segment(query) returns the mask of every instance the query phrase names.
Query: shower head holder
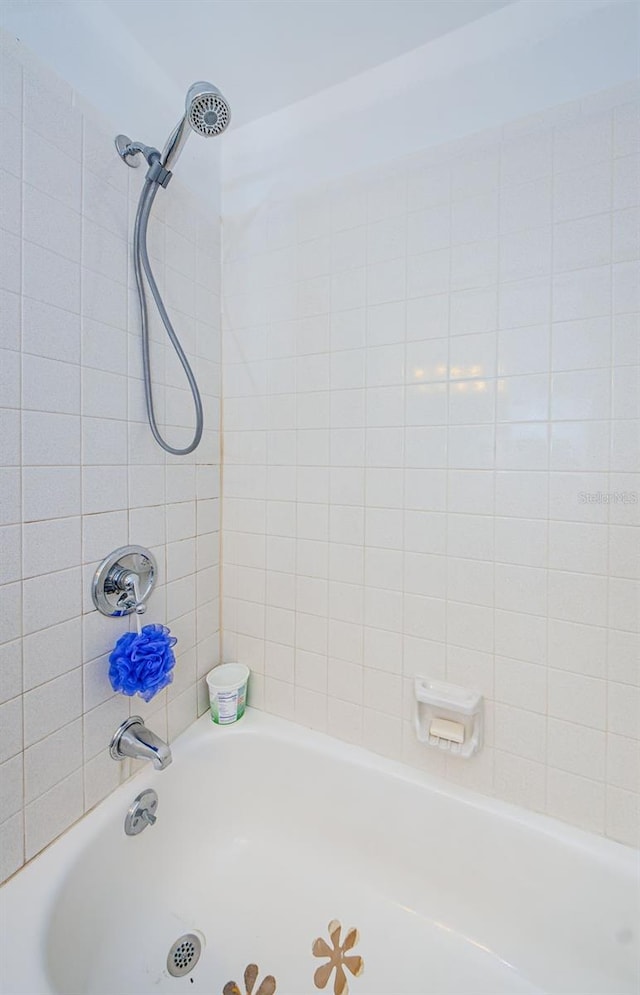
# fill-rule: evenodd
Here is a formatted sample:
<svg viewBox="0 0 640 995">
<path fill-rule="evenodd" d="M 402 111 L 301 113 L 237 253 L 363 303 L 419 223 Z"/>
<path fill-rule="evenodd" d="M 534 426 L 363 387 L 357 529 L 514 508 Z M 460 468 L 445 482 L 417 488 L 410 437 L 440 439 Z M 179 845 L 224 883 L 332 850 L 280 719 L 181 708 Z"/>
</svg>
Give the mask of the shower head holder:
<svg viewBox="0 0 640 995">
<path fill-rule="evenodd" d="M 146 176 L 147 179 L 158 184 L 165 189 L 173 174 L 162 165 L 160 152 L 156 148 L 145 145 L 140 142 L 134 142 L 128 136 L 120 134 L 115 139 L 115 146 L 119 156 L 129 167 L 136 168 L 139 164 L 137 155 L 142 154 L 149 166 Z"/>
</svg>

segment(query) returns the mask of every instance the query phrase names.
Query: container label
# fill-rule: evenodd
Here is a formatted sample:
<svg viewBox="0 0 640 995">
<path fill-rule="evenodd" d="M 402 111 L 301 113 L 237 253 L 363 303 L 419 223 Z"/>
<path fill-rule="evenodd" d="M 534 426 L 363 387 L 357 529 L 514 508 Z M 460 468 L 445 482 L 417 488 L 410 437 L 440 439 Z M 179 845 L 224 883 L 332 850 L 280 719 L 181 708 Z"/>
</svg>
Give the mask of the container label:
<svg viewBox="0 0 640 995">
<path fill-rule="evenodd" d="M 217 691 L 211 701 L 211 713 L 213 721 L 219 724 L 230 724 L 241 718 L 245 711 L 246 695 L 246 684 L 239 689 L 235 689 L 230 691 Z"/>
</svg>

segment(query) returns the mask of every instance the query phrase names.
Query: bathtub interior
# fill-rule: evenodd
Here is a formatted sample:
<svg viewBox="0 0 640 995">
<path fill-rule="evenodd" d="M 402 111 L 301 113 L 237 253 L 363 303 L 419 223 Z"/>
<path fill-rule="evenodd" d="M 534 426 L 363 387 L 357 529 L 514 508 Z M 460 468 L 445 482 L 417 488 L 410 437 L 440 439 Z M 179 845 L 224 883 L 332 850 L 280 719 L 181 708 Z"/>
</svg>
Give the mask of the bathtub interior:
<svg viewBox="0 0 640 995">
<path fill-rule="evenodd" d="M 47 926 L 46 973 L 54 993 L 96 995 L 177 991 L 177 984 L 195 993 L 219 993 L 252 963 L 276 978 L 280 995 L 303 995 L 314 990 L 314 972 L 321 962 L 310 953 L 314 939 L 327 935 L 327 924 L 334 919 L 360 932 L 357 951 L 366 964 L 363 979 L 351 989 L 377 995 L 441 993 L 610 992 L 632 995 L 638 982 L 638 956 L 630 939 L 638 897 L 616 860 L 598 860 L 589 848 L 532 826 L 514 810 L 501 817 L 485 804 L 429 786 L 409 771 L 375 769 L 360 762 L 357 749 L 340 760 L 321 749 L 322 736 L 287 741 L 277 720 L 270 720 L 266 735 L 252 717 L 240 730 L 211 731 L 206 717 L 198 723 L 204 734 L 190 742 L 178 762 L 162 775 L 140 774 L 140 788 L 151 784 L 161 794 L 157 826 L 135 838 L 126 838 L 115 817 L 79 852 L 54 901 Z M 190 975 L 176 980 L 166 973 L 167 952 L 178 937 L 193 930 L 204 934 L 206 947 Z M 122 816 L 138 785 L 131 782 L 122 796 Z"/>
</svg>

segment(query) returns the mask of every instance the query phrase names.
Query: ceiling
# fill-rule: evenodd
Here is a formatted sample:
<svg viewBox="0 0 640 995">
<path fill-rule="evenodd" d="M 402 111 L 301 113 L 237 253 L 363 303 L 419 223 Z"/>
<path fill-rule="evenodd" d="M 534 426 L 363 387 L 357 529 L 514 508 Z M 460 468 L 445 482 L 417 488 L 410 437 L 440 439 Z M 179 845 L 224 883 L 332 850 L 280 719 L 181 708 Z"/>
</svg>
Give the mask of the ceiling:
<svg viewBox="0 0 640 995">
<path fill-rule="evenodd" d="M 107 8 L 183 91 L 196 79 L 209 79 L 220 87 L 230 102 L 236 127 L 307 97 L 406 52 L 509 4 L 512 0 L 152 0 L 105 0 Z"/>
</svg>

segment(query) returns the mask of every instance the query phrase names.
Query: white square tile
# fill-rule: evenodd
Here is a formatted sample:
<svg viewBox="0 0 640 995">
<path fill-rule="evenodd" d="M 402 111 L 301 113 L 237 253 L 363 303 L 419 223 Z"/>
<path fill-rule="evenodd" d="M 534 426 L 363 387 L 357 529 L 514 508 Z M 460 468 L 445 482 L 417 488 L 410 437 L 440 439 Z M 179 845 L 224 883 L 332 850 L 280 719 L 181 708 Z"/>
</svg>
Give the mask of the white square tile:
<svg viewBox="0 0 640 995">
<path fill-rule="evenodd" d="M 416 255 L 449 246 L 451 238 L 451 228 L 450 209 L 448 204 L 443 204 L 409 214 L 407 225 L 407 254 Z"/>
<path fill-rule="evenodd" d="M 25 580 L 23 586 L 23 623 L 25 635 L 74 618 L 81 613 L 81 570 L 76 568 L 39 575 Z M 65 585 L 65 599 L 51 599 L 51 589 L 58 584 Z"/>
<path fill-rule="evenodd" d="M 23 756 L 19 754 L 5 762 L 0 769 L 0 798 L 3 813 L 8 820 L 23 808 Z"/>
<path fill-rule="evenodd" d="M 613 175 L 613 208 L 621 209 L 637 205 L 640 197 L 640 155 L 636 154 L 614 160 Z"/>
<path fill-rule="evenodd" d="M 541 177 L 530 181 L 507 186 L 501 191 L 500 204 L 500 231 L 504 234 L 512 232 L 534 229 L 550 223 L 552 214 L 552 185 L 550 177 Z"/>
<path fill-rule="evenodd" d="M 72 414 L 80 414 L 80 371 L 78 366 L 36 356 L 24 355 L 22 365 L 22 385 L 23 405 L 25 409 Z"/>
<path fill-rule="evenodd" d="M 629 261 L 640 257 L 640 208 L 628 208 L 614 213 L 613 218 L 612 252 L 613 262 Z"/>
<path fill-rule="evenodd" d="M 546 713 L 547 687 L 546 668 L 539 665 L 496 656 L 495 665 L 495 700 L 502 703 L 529 710 L 542 713 Z"/>
<path fill-rule="evenodd" d="M 602 832 L 604 828 L 604 784 L 550 767 L 547 777 L 547 810 L 548 814 L 595 832 Z"/>
<path fill-rule="evenodd" d="M 574 220 L 558 224 L 554 228 L 554 271 L 560 272 L 608 264 L 611 260 L 611 215 L 606 213 L 587 218 Z"/>
<path fill-rule="evenodd" d="M 481 393 L 485 392 L 489 386 L 487 382 L 495 375 L 496 355 L 496 332 L 468 335 L 457 335 L 451 338 L 449 348 L 449 375 L 452 380 L 472 380 L 476 383 L 484 383 Z"/>
<path fill-rule="evenodd" d="M 549 566 L 555 569 L 588 573 L 594 573 L 603 575 L 607 573 L 608 553 L 608 531 L 606 525 L 559 522 L 551 521 L 549 525 Z"/>
<path fill-rule="evenodd" d="M 608 315 L 599 318 L 583 319 L 578 321 L 558 322 L 552 326 L 552 369 L 559 371 L 570 371 L 608 366 L 611 360 L 611 322 Z"/>
<path fill-rule="evenodd" d="M 494 463 L 495 431 L 492 425 L 478 425 L 474 424 L 458 425 L 451 424 L 448 431 L 448 468 L 460 470 L 491 469 Z M 477 404 L 463 406 L 450 406 L 453 421 L 460 420 L 469 423 L 475 421 L 490 421 L 490 413 Z"/>
<path fill-rule="evenodd" d="M 612 294 L 610 266 L 599 266 L 561 274 L 554 277 L 553 286 L 553 321 L 567 321 L 604 315 L 610 313 Z M 629 264 L 619 264 L 624 267 Z M 623 306 L 619 310 L 626 310 Z"/>
<path fill-rule="evenodd" d="M 640 783 L 640 749 L 636 740 L 611 734 L 607 735 L 607 783 L 631 791 L 636 791 L 638 783 Z"/>
<path fill-rule="evenodd" d="M 22 549 L 20 525 L 15 525 L 0 527 L 0 547 L 2 551 L 2 559 L 0 563 L 0 584 L 6 584 L 21 580 L 22 571 L 21 553 Z"/>
<path fill-rule="evenodd" d="M 626 844 L 637 847 L 640 839 L 640 798 L 637 792 L 631 792 L 608 786 L 606 794 L 606 833 L 614 839 Z"/>
<path fill-rule="evenodd" d="M 0 724 L 0 764 L 21 752 L 23 748 L 23 720 L 22 701 L 20 697 L 16 697 L 0 705 L 0 716 L 2 720 Z"/>
<path fill-rule="evenodd" d="M 638 388 L 640 381 L 640 366 L 634 367 L 617 367 L 613 369 L 612 398 L 612 414 L 614 418 L 625 419 L 636 419 L 640 417 L 640 392 Z"/>
<path fill-rule="evenodd" d="M 607 582 L 606 577 L 585 574 L 551 571 L 549 575 L 549 613 L 552 618 L 586 624 L 605 625 L 607 620 L 606 604 Z"/>
<path fill-rule="evenodd" d="M 607 647 L 608 675 L 610 680 L 640 686 L 640 673 L 636 665 L 638 644 L 638 637 L 636 633 L 609 629 L 607 633 Z"/>
<path fill-rule="evenodd" d="M 406 298 L 421 298 L 427 296 L 445 294 L 450 288 L 450 250 L 445 248 L 431 251 L 415 256 L 408 257 L 406 265 Z"/>
<path fill-rule="evenodd" d="M 60 624 L 25 635 L 24 641 L 24 687 L 26 691 L 46 682 L 51 681 L 77 667 L 82 658 L 81 625 L 79 617 Z"/>
<path fill-rule="evenodd" d="M 25 766 L 25 800 L 27 804 L 35 800 L 64 778 L 82 766 L 82 722 L 79 718 L 29 747 L 25 752 L 24 758 Z"/>
<path fill-rule="evenodd" d="M 465 559 L 448 556 L 445 563 L 442 557 L 431 558 L 427 563 L 430 568 L 426 577 L 424 582 L 433 580 L 432 589 L 415 592 L 435 596 L 441 595 L 444 587 L 441 576 L 446 578 L 446 586 L 447 598 L 457 602 L 487 606 L 492 606 L 494 602 L 494 567 L 493 563 L 476 559 Z M 405 563 L 405 575 L 407 572 L 407 563 Z M 405 581 L 405 591 L 409 589 Z"/>
<path fill-rule="evenodd" d="M 611 395 L 611 377 L 608 369 L 573 372 L 554 373 L 551 379 L 551 418 L 561 420 L 594 419 L 606 419 L 610 415 Z"/>
<path fill-rule="evenodd" d="M 546 758 L 546 716 L 535 712 L 496 702 L 494 717 L 494 744 L 496 748 L 523 758 L 544 763 Z"/>
<path fill-rule="evenodd" d="M 551 272 L 552 250 L 552 234 L 550 225 L 543 228 L 537 228 L 505 235 L 500 239 L 500 281 L 519 280 L 547 275 Z"/>
<path fill-rule="evenodd" d="M 499 262 L 498 239 L 485 240 L 465 243 L 454 247 L 451 251 L 451 286 L 453 290 L 463 290 L 473 288 L 482 288 L 495 284 L 498 278 Z"/>
<path fill-rule="evenodd" d="M 407 267 L 404 259 L 400 258 L 368 266 L 366 279 L 367 291 L 367 305 L 374 305 L 404 299 L 406 293 L 407 277 Z"/>
<path fill-rule="evenodd" d="M 495 568 L 495 601 L 496 607 L 506 611 L 519 612 L 528 612 L 538 615 L 546 615 L 547 599 L 546 588 L 547 580 L 546 571 L 542 568 L 516 564 L 504 564 L 496 563 Z"/>
<path fill-rule="evenodd" d="M 494 511 L 494 476 L 492 472 L 481 470 L 450 470 L 447 475 L 448 493 L 448 510 L 455 513 L 478 515 L 491 515 Z"/>
<path fill-rule="evenodd" d="M 612 576 L 640 580 L 640 530 L 637 526 L 611 526 L 609 530 L 609 571 Z"/>
<path fill-rule="evenodd" d="M 22 303 L 22 322 L 23 348 L 24 352 L 71 364 L 80 362 L 80 315 L 25 297 Z"/>
<path fill-rule="evenodd" d="M 503 378 L 498 381 L 497 400 L 497 420 L 514 422 L 543 421 L 547 419 L 549 414 L 549 377 L 545 374 Z"/>
<path fill-rule="evenodd" d="M 70 518 L 42 522 L 26 523 L 23 528 L 23 576 L 27 578 L 51 572 L 53 568 L 61 570 L 79 565 L 81 561 L 81 541 L 80 518 Z"/>
<path fill-rule="evenodd" d="M 499 289 L 499 326 L 503 328 L 512 329 L 524 326 L 546 324 L 550 321 L 551 309 L 551 283 L 547 277 L 536 277 L 501 285 Z"/>
<path fill-rule="evenodd" d="M 367 227 L 367 263 L 372 264 L 382 262 L 404 256 L 407 250 L 407 221 L 405 215 L 395 215 L 373 223 Z M 428 248 L 436 248 L 440 245 L 428 245 L 416 251 L 424 251 Z"/>
<path fill-rule="evenodd" d="M 23 492 L 24 522 L 53 518 L 72 517 L 80 513 L 80 471 L 72 467 L 28 467 L 23 470 Z"/>
<path fill-rule="evenodd" d="M 569 671 L 591 677 L 605 678 L 607 671 L 607 634 L 606 629 L 588 625 L 549 619 L 548 635 L 549 665 L 556 669 Z"/>
<path fill-rule="evenodd" d="M 605 777 L 606 737 L 604 732 L 550 717 L 547 729 L 547 758 L 550 766 L 567 772 L 602 781 Z"/>
<path fill-rule="evenodd" d="M 506 328 L 500 332 L 498 340 L 498 374 L 502 376 L 512 376 L 518 374 L 531 374 L 547 372 L 549 365 L 549 350 L 550 332 L 548 326 L 544 325 L 511 330 Z"/>
<path fill-rule="evenodd" d="M 388 345 L 404 341 L 405 337 L 406 313 L 406 303 L 402 302 L 392 302 L 368 308 L 366 312 L 366 338 L 368 346 Z M 426 336 L 416 336 L 421 338 Z"/>
<path fill-rule="evenodd" d="M 22 671 L 22 640 L 17 639 L 10 642 L 3 643 L 0 647 L 0 704 L 16 697 L 21 693 L 23 684 Z"/>
<path fill-rule="evenodd" d="M 127 471 L 125 467 L 84 466 L 82 476 L 82 505 L 83 515 L 117 511 L 127 507 Z"/>
<path fill-rule="evenodd" d="M 0 289 L 0 334 L 3 347 L 16 351 L 20 349 L 20 316 L 22 301 L 18 293 Z"/>
<path fill-rule="evenodd" d="M 0 227 L 16 236 L 20 236 L 21 220 L 21 209 L 22 193 L 20 181 L 17 176 L 5 170 L 0 170 Z"/>
<path fill-rule="evenodd" d="M 65 205 L 61 201 L 25 184 L 24 189 L 23 222 L 23 235 L 25 239 L 75 262 L 80 262 L 81 234 L 81 215 Z"/>
<path fill-rule="evenodd" d="M 640 151 L 640 109 L 636 100 L 616 107 L 614 111 L 613 129 L 613 152 L 616 157 Z"/>
<path fill-rule="evenodd" d="M 546 470 L 549 462 L 549 454 L 548 425 L 544 422 L 514 422 L 496 425 L 496 454 L 495 458 L 496 468 L 500 470 Z"/>
<path fill-rule="evenodd" d="M 68 259 L 57 253 L 30 242 L 25 242 L 23 252 L 23 290 L 26 296 L 38 301 L 58 307 L 77 314 L 80 306 L 80 268 L 78 263 Z"/>
<path fill-rule="evenodd" d="M 569 672 L 550 669 L 548 677 L 548 706 L 550 715 L 596 729 L 604 729 L 606 725 L 606 698 L 604 681 Z"/>
<path fill-rule="evenodd" d="M 501 471 L 496 473 L 495 485 L 496 489 L 496 514 L 502 517 L 509 517 L 533 519 L 547 519 L 548 500 L 547 496 L 548 484 L 546 473 L 540 472 L 516 471 Z"/>
<path fill-rule="evenodd" d="M 25 733 L 25 747 L 35 743 L 82 715 L 82 677 L 80 668 L 76 668 L 68 673 L 27 692 L 24 699 Z"/>
<path fill-rule="evenodd" d="M 608 732 L 632 738 L 636 740 L 640 739 L 640 688 L 609 682 L 606 709 L 606 721 Z"/>
<path fill-rule="evenodd" d="M 616 263 L 613 267 L 613 309 L 616 314 L 640 311 L 640 263 L 636 261 Z"/>
<path fill-rule="evenodd" d="M 547 618 L 538 617 L 525 613 L 517 613 L 495 610 L 495 651 L 499 655 L 534 663 L 545 663 L 547 654 L 546 642 L 547 634 Z"/>
<path fill-rule="evenodd" d="M 438 204 L 443 204 L 448 202 L 450 195 L 450 168 L 448 163 L 437 164 L 420 162 L 418 158 L 410 162 L 408 176 L 408 211 L 415 211 Z"/>
<path fill-rule="evenodd" d="M 3 234 L 0 258 L 0 285 L 3 290 L 19 293 L 21 286 L 21 265 L 22 251 L 20 238 L 4 230 Z"/>
<path fill-rule="evenodd" d="M 612 154 L 613 144 L 612 115 L 609 111 L 576 122 L 570 125 L 564 124 L 554 130 L 554 165 L 557 170 L 571 169 L 588 163 L 609 160 Z"/>
<path fill-rule="evenodd" d="M 496 750 L 494 754 L 494 790 L 496 795 L 510 802 L 540 811 L 544 811 L 546 798 L 546 773 L 544 765 Z"/>
<path fill-rule="evenodd" d="M 492 331 L 498 326 L 498 304 L 496 288 L 491 286 L 486 288 L 454 291 L 450 296 L 450 331 L 452 336 L 474 334 Z M 456 343 L 452 339 L 451 348 L 455 348 Z"/>
<path fill-rule="evenodd" d="M 410 552 L 417 553 L 444 553 L 446 549 L 446 517 L 442 514 L 433 512 L 411 511 L 404 511 L 404 548 Z"/>
<path fill-rule="evenodd" d="M 25 811 L 25 828 L 26 858 L 30 859 L 83 814 L 83 782 L 82 771 L 78 770 L 28 806 Z"/>
<path fill-rule="evenodd" d="M 586 165 L 580 168 L 556 174 L 554 178 L 553 201 L 554 221 L 561 221 L 593 215 L 610 210 L 612 193 L 612 166 L 610 162 L 602 162 L 592 165 Z"/>
<path fill-rule="evenodd" d="M 371 427 L 380 428 L 404 425 L 405 397 L 404 387 L 397 387 L 387 387 L 371 388 L 366 391 L 366 424 Z"/>
<path fill-rule="evenodd" d="M 551 518 L 566 521 L 604 522 L 608 521 L 608 503 L 602 496 L 608 493 L 608 479 L 606 473 L 592 472 L 577 472 L 551 472 L 549 483 L 549 513 Z"/>
</svg>

